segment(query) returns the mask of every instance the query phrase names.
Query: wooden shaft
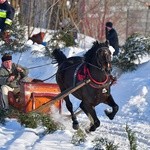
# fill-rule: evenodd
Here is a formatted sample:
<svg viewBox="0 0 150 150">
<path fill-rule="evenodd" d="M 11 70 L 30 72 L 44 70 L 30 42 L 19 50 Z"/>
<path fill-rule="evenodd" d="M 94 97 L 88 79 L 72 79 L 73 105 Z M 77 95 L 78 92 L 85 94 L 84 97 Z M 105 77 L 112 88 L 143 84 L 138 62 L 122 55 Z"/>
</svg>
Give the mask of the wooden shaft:
<svg viewBox="0 0 150 150">
<path fill-rule="evenodd" d="M 69 94 L 74 92 L 83 86 L 87 84 L 92 80 L 88 79 L 83 81 L 82 81 L 76 84 L 76 86 L 71 87 L 64 91 L 59 94 L 50 101 L 44 104 L 38 108 L 32 111 L 31 112 L 31 113 L 36 112 L 41 112 L 44 108 L 49 107 L 50 107 L 50 105 L 55 103 L 56 101 L 60 100 L 69 95 Z"/>
</svg>

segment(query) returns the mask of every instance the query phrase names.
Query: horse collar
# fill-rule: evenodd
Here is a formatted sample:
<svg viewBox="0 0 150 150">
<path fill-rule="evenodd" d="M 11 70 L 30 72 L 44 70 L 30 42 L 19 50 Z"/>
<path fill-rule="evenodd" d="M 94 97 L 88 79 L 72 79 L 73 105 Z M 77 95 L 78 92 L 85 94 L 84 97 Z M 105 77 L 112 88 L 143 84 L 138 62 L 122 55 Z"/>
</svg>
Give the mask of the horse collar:
<svg viewBox="0 0 150 150">
<path fill-rule="evenodd" d="M 106 79 L 102 82 L 97 81 L 94 79 L 92 77 L 88 68 L 87 67 L 87 72 L 89 77 L 92 82 L 98 85 L 103 85 L 107 83 L 109 78 L 107 74 L 106 76 Z"/>
<path fill-rule="evenodd" d="M 87 79 L 87 76 L 91 81 L 90 86 L 92 86 L 94 88 L 100 88 L 108 86 L 109 82 L 108 83 L 109 79 L 109 77 L 106 73 L 106 79 L 102 82 L 97 81 L 94 79 L 93 78 L 91 75 L 91 74 L 88 68 L 85 63 L 81 63 L 80 66 L 79 64 L 75 71 L 74 76 L 74 83 L 73 81 L 74 85 L 73 83 L 74 86 L 76 81 L 76 76 L 79 81 L 86 79 Z"/>
</svg>

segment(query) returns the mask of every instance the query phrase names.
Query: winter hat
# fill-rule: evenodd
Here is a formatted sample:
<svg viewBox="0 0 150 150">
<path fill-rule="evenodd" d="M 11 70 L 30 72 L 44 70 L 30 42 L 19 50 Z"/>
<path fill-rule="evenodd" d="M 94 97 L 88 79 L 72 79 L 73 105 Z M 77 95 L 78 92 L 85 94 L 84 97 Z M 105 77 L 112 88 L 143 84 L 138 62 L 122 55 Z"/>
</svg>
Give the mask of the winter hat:
<svg viewBox="0 0 150 150">
<path fill-rule="evenodd" d="M 1 57 L 2 62 L 9 60 L 12 60 L 12 56 L 10 54 L 6 53 L 2 56 L 2 59 Z"/>
<path fill-rule="evenodd" d="M 112 28 L 113 24 L 112 22 L 107 22 L 106 25 L 106 27 L 108 27 Z"/>
</svg>

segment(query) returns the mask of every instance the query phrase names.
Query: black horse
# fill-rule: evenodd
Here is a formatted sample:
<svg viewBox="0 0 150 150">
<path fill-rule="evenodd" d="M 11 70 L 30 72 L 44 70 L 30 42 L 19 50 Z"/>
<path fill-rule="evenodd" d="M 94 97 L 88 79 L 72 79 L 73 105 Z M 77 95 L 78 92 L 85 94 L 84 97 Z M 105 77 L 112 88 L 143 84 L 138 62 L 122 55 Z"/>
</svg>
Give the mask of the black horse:
<svg viewBox="0 0 150 150">
<path fill-rule="evenodd" d="M 80 107 L 88 117 L 89 118 L 91 122 L 90 126 L 89 131 L 95 131 L 97 127 L 101 126 L 100 125 L 100 122 L 96 114 L 95 107 L 96 106 L 100 103 L 104 103 L 112 107 L 112 111 L 105 110 L 105 114 L 112 120 L 117 112 L 119 107 L 118 106 L 114 101 L 114 100 L 110 92 L 110 87 L 112 82 L 110 77 L 111 65 L 111 53 L 109 49 L 107 44 L 103 43 L 100 43 L 96 40 L 93 44 L 92 48 L 85 53 L 84 57 L 73 57 L 67 58 L 60 49 L 55 49 L 52 54 L 53 57 L 55 61 L 55 63 L 58 63 L 58 69 L 56 75 L 56 80 L 61 90 L 62 91 L 63 91 L 75 85 L 82 80 L 90 79 L 91 81 L 90 83 L 85 85 L 76 91 L 72 93 L 75 97 L 81 100 Z M 75 113 L 74 115 L 73 106 L 69 98 L 69 96 L 68 96 L 63 99 L 65 100 L 67 109 L 70 111 L 73 123 L 73 128 L 78 130 L 79 126 Z"/>
</svg>

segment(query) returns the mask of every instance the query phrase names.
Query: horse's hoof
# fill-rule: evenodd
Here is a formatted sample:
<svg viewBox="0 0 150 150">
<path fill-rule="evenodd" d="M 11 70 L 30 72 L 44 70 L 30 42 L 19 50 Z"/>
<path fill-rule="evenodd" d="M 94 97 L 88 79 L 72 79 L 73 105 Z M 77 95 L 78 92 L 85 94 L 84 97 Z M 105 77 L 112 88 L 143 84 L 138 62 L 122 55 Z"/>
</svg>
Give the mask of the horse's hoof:
<svg viewBox="0 0 150 150">
<path fill-rule="evenodd" d="M 114 114 L 113 116 L 111 111 L 110 113 L 108 110 L 105 110 L 106 117 L 107 115 L 109 119 L 112 120 L 114 119 Z"/>
<path fill-rule="evenodd" d="M 79 129 L 79 125 L 78 121 L 74 121 L 73 124 L 73 128 L 74 130 L 78 130 Z"/>
<path fill-rule="evenodd" d="M 91 131 L 91 128 L 86 128 L 85 131 L 88 135 L 90 133 L 95 131 Z"/>
<path fill-rule="evenodd" d="M 90 133 L 89 128 L 85 129 L 85 131 L 87 134 Z"/>
<path fill-rule="evenodd" d="M 89 131 L 92 132 L 96 130 L 96 129 L 95 125 L 94 125 L 90 127 Z"/>
</svg>

